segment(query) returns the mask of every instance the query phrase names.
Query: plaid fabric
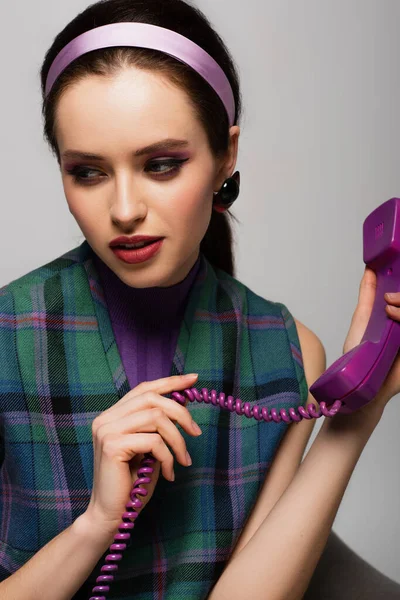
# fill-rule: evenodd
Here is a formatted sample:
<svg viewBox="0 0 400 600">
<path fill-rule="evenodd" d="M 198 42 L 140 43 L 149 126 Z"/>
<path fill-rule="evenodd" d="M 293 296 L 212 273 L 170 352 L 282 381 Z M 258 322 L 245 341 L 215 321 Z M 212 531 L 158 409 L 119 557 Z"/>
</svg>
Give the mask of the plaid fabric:
<svg viewBox="0 0 400 600">
<path fill-rule="evenodd" d="M 91 424 L 94 418 L 125 395 L 130 390 L 117 347 L 90 245 L 85 240 L 79 247 L 0 288 L 0 451 L 0 581 L 14 572 L 86 510 L 91 495 L 93 478 L 93 462 Z M 152 498 L 137 521 L 132 537 L 111 588 L 110 598 L 121 600 L 204 600 L 222 572 L 255 501 L 288 424 L 259 422 L 206 404 L 190 403 L 188 407 L 204 434 L 194 439 L 181 429 L 194 463 L 186 468 L 175 461 L 176 482 L 168 482 L 161 475 Z M 188 372 L 199 372 L 198 388 L 214 389 L 260 406 L 283 408 L 305 404 L 308 392 L 295 322 L 285 305 L 261 298 L 233 277 L 211 265 L 202 254 L 199 272 L 190 292 L 170 375 Z M 73 599 L 87 600 L 107 551 Z"/>
</svg>

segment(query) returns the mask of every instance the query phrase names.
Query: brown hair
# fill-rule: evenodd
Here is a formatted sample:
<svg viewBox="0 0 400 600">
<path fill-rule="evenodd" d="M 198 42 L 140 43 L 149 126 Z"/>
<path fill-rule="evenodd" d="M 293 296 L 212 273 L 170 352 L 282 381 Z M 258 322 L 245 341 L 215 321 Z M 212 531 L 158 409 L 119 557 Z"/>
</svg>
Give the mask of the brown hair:
<svg viewBox="0 0 400 600">
<path fill-rule="evenodd" d="M 236 66 L 226 46 L 203 13 L 183 0 L 147 0 L 100 0 L 79 13 L 56 37 L 46 54 L 40 72 L 43 103 L 44 136 L 60 165 L 60 157 L 55 135 L 55 113 L 58 100 L 68 86 L 89 74 L 106 76 L 114 74 L 123 66 L 133 65 L 138 68 L 155 71 L 167 75 L 176 86 L 186 92 L 198 118 L 206 132 L 212 154 L 217 160 L 227 153 L 229 141 L 229 122 L 225 107 L 212 87 L 191 67 L 159 51 L 140 48 L 124 47 L 99 49 L 80 56 L 67 67 L 55 82 L 49 96 L 45 99 L 45 83 L 50 66 L 61 49 L 77 36 L 96 27 L 117 22 L 143 22 L 170 29 L 192 40 L 212 56 L 225 72 L 233 91 L 236 108 L 234 124 L 239 124 L 242 108 L 239 78 Z M 234 276 L 235 272 L 233 249 L 233 239 L 230 219 L 238 220 L 231 212 L 219 213 L 213 210 L 209 226 L 199 248 L 210 263 Z"/>
</svg>

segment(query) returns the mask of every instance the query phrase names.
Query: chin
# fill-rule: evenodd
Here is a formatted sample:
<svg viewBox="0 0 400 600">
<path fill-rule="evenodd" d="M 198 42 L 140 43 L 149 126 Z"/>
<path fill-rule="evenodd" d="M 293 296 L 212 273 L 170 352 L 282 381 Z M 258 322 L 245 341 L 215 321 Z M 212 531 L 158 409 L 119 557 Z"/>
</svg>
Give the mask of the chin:
<svg viewBox="0 0 400 600">
<path fill-rule="evenodd" d="M 151 270 L 151 266 L 144 263 L 141 265 L 135 265 L 135 267 L 139 266 L 139 269 L 129 272 L 123 269 L 119 269 L 114 271 L 121 280 L 127 285 L 138 288 L 157 287 L 166 287 L 170 285 L 169 281 L 173 275 L 173 273 L 165 276 L 165 272 L 162 269 L 163 275 L 157 277 L 155 270 Z"/>
</svg>

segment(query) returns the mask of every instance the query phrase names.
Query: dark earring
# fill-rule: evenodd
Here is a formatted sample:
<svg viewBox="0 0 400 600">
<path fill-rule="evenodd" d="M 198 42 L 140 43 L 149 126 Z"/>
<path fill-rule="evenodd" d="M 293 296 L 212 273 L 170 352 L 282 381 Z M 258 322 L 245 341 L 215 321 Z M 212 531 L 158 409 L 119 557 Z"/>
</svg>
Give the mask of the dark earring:
<svg viewBox="0 0 400 600">
<path fill-rule="evenodd" d="M 236 171 L 232 176 L 226 179 L 220 191 L 214 194 L 214 198 L 213 207 L 217 212 L 224 212 L 231 207 L 239 195 L 240 189 L 240 172 Z"/>
</svg>

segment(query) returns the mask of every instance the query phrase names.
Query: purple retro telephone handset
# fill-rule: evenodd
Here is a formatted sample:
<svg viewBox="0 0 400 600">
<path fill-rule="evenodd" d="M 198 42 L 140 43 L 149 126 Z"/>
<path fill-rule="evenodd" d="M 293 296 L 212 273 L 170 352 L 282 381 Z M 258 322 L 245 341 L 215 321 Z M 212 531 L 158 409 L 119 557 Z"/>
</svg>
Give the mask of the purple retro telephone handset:
<svg viewBox="0 0 400 600">
<path fill-rule="evenodd" d="M 322 415 L 332 417 L 339 412 L 349 414 L 374 399 L 393 363 L 400 347 L 400 323 L 394 321 L 387 316 L 385 308 L 384 292 L 400 292 L 400 198 L 392 198 L 375 209 L 365 220 L 363 226 L 363 261 L 377 274 L 377 285 L 375 301 L 369 322 L 360 344 L 336 360 L 310 388 L 311 393 L 321 406 L 318 412 L 312 403 L 306 408 L 301 406 L 297 408 L 298 414 L 294 408 L 289 408 L 289 416 L 284 408 L 278 412 L 274 409 L 260 408 L 221 393 L 203 388 L 200 393 L 196 388 L 184 390 L 183 394 L 174 391 L 171 397 L 181 404 L 185 404 L 186 400 L 209 403 L 224 409 L 259 420 L 290 423 L 304 419 L 318 418 Z M 121 559 L 132 529 L 143 503 L 135 496 L 146 496 L 148 491 L 141 485 L 151 483 L 152 464 L 156 461 L 149 452 L 142 461 L 138 473 L 139 478 L 134 483 L 118 532 L 114 537 L 115 542 L 109 548 L 111 554 L 107 555 L 96 582 L 89 600 L 105 600 L 110 588 L 108 584 L 114 580 L 112 573 L 118 570 L 118 563 Z"/>
</svg>

